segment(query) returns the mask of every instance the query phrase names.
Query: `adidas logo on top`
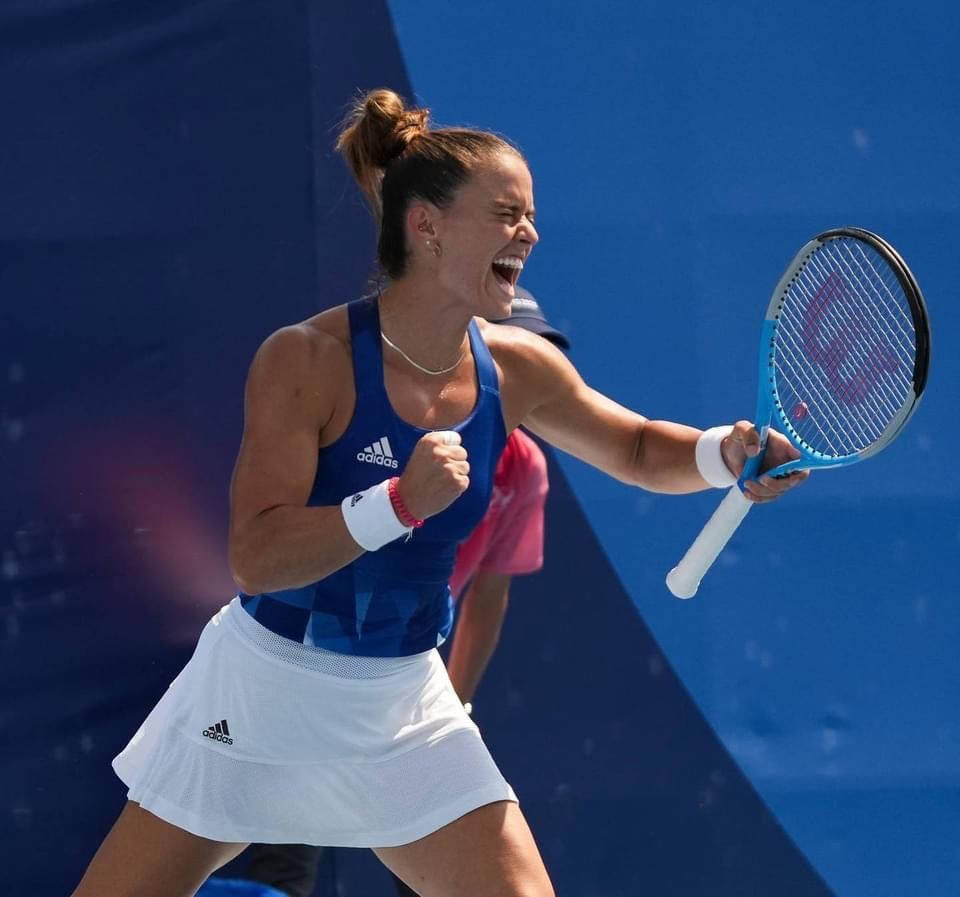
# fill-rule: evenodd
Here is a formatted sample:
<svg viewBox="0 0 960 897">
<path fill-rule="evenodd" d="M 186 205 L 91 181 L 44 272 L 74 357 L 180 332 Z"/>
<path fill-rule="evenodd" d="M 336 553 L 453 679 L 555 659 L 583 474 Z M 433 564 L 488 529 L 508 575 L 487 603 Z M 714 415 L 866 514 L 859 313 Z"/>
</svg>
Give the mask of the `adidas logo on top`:
<svg viewBox="0 0 960 897">
<path fill-rule="evenodd" d="M 385 436 L 366 447 L 356 455 L 357 460 L 395 469 L 398 467 L 398 462 L 394 457 L 387 437 Z"/>
<path fill-rule="evenodd" d="M 228 745 L 233 744 L 233 739 L 230 734 L 227 721 L 224 719 L 217 723 L 212 724 L 202 731 L 202 735 Z"/>
</svg>

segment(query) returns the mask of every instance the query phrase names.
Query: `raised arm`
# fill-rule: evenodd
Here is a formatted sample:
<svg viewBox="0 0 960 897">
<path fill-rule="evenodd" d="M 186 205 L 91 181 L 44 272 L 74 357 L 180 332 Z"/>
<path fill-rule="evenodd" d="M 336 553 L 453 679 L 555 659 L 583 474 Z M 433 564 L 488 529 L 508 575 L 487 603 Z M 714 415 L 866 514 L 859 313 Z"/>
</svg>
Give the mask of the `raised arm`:
<svg viewBox="0 0 960 897">
<path fill-rule="evenodd" d="M 624 482 L 662 493 L 687 493 L 705 489 L 710 486 L 700 475 L 694 456 L 700 429 L 664 420 L 648 420 L 589 387 L 563 353 L 541 338 L 518 332 L 506 364 L 520 380 L 521 410 L 519 421 L 553 445 Z M 731 472 L 739 476 L 747 456 L 758 453 L 760 440 L 751 422 L 737 421 L 730 436 L 723 441 L 721 449 L 724 462 Z M 779 480 L 762 477 L 748 484 L 748 497 L 758 501 L 772 500 L 806 477 L 800 475 Z M 763 466 L 765 470 L 797 455 L 785 438 L 771 431 Z"/>
</svg>

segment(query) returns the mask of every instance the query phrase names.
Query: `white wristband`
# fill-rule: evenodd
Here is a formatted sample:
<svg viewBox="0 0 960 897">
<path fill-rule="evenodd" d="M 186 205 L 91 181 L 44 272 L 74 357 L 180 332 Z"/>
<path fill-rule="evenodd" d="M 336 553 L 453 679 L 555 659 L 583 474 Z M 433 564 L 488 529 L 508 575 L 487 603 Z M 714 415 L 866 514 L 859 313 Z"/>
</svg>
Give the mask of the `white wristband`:
<svg viewBox="0 0 960 897">
<path fill-rule="evenodd" d="M 696 443 L 695 459 L 699 473 L 707 483 L 716 488 L 728 488 L 737 482 L 737 478 L 727 467 L 723 459 L 721 448 L 721 443 L 733 430 L 733 426 L 717 426 L 703 432 Z"/>
<path fill-rule="evenodd" d="M 351 537 L 366 551 L 375 551 L 398 538 L 409 533 L 412 528 L 402 525 L 394 510 L 387 489 L 388 479 L 364 491 L 350 495 L 343 499 L 341 506 L 343 517 Z"/>
</svg>

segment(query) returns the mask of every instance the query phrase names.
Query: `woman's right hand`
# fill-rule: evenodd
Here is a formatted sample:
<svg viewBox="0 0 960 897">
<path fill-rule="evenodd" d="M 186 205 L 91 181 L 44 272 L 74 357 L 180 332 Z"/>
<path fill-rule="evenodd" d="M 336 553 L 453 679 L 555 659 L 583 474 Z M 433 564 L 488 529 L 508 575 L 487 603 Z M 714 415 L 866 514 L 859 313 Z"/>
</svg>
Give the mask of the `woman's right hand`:
<svg viewBox="0 0 960 897">
<path fill-rule="evenodd" d="M 397 490 L 408 511 L 416 518 L 426 519 L 444 510 L 469 487 L 469 462 L 459 434 L 453 431 L 437 431 L 425 435 L 418 442 L 397 484 Z"/>
</svg>

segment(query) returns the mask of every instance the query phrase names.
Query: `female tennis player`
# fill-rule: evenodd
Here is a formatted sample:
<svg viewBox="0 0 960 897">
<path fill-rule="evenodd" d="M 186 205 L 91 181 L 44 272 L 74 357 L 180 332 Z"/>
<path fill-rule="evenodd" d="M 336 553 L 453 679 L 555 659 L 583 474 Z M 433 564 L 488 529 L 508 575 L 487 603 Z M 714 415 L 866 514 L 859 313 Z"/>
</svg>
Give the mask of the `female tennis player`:
<svg viewBox="0 0 960 897">
<path fill-rule="evenodd" d="M 536 243 L 531 175 L 520 152 L 497 135 L 468 129 L 429 129 L 426 110 L 406 108 L 396 93 L 378 89 L 359 102 L 338 143 L 379 221 L 378 255 L 387 285 L 380 295 L 334 308 L 269 336 L 254 358 L 247 383 L 244 433 L 231 486 L 230 561 L 241 592 L 206 625 L 193 656 L 113 765 L 129 790 L 125 808 L 93 859 L 73 897 L 186 897 L 250 841 L 372 847 L 386 865 L 423 897 L 549 897 L 553 888 L 515 797 L 454 692 L 436 649 L 451 627 L 449 580 L 457 545 L 484 515 L 506 435 L 522 422 L 549 442 L 626 483 L 661 492 L 681 493 L 730 484 L 760 440 L 749 421 L 707 431 L 642 417 L 588 388 L 561 351 L 533 334 L 482 322 L 508 316 L 517 279 Z M 771 501 L 803 479 L 803 474 L 776 482 L 762 476 L 746 487 L 753 501 Z M 771 433 L 764 469 L 794 456 L 786 440 Z"/>
<path fill-rule="evenodd" d="M 494 473 L 494 484 L 487 512 L 466 540 L 459 544 L 449 584 L 453 599 L 457 602 L 456 623 L 450 642 L 447 669 L 453 688 L 471 715 L 475 691 L 496 648 L 509 601 L 510 584 L 514 575 L 535 572 L 543 566 L 545 501 L 549 486 L 546 458 L 536 442 L 519 427 L 510 432 Z M 269 885 L 290 897 L 310 897 L 314 893 L 320 862 L 326 848 L 312 845 L 253 844 L 247 852 L 244 879 Z M 539 334 L 564 350 L 571 348 L 567 337 L 549 323 L 535 298 L 524 287 L 516 286 L 510 316 L 494 323 L 521 327 Z M 399 879 L 392 875 L 398 894 L 408 897 L 414 893 Z"/>
</svg>

